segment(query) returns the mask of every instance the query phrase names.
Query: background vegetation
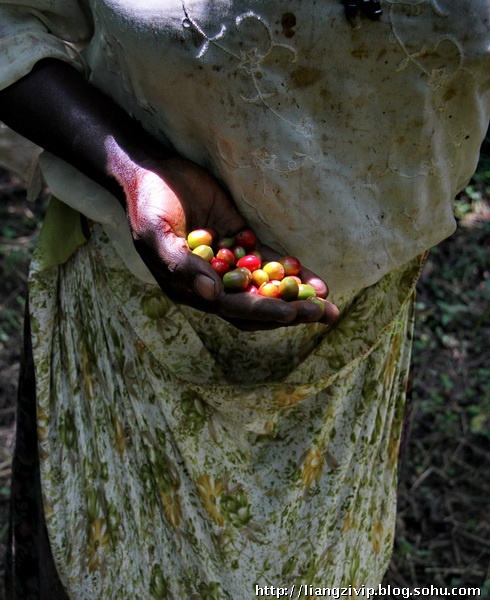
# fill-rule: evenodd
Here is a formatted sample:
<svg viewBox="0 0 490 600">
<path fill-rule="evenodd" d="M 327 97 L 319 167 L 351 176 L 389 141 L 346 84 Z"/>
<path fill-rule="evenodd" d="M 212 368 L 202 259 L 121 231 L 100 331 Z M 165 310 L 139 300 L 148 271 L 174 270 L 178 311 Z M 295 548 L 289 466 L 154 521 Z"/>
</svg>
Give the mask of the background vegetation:
<svg viewBox="0 0 490 600">
<path fill-rule="evenodd" d="M 483 597 L 490 597 L 490 303 L 490 142 L 483 146 L 479 168 L 471 183 L 455 202 L 459 224 L 458 231 L 431 252 L 418 287 L 417 324 L 413 355 L 413 375 L 408 404 L 407 425 L 400 462 L 399 509 L 395 553 L 384 583 L 396 586 L 479 587 Z M 41 196 L 35 203 L 26 201 L 24 185 L 10 174 L 0 170 L 0 600 L 3 596 L 3 558 L 7 537 L 7 522 L 17 381 L 28 262 L 47 199 Z"/>
<path fill-rule="evenodd" d="M 457 233 L 431 251 L 417 290 L 417 319 L 412 360 L 413 380 L 409 398 L 409 433 L 400 459 L 399 510 L 395 553 L 386 581 L 393 585 L 455 587 L 479 587 L 483 598 L 490 597 L 490 145 L 488 138 L 482 149 L 478 171 L 470 184 L 457 200 L 455 208 L 459 223 Z"/>
</svg>

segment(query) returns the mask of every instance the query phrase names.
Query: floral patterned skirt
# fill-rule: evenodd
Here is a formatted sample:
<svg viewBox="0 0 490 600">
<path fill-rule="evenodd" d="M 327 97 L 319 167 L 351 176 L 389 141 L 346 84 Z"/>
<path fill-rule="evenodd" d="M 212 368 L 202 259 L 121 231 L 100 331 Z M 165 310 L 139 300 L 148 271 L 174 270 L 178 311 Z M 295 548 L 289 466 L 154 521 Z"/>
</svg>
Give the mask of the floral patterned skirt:
<svg viewBox="0 0 490 600">
<path fill-rule="evenodd" d="M 35 255 L 30 280 L 31 329 L 36 383 L 37 428 L 43 507 L 54 562 L 69 599 L 84 600 L 185 598 L 246 600 L 255 597 L 255 585 L 374 586 L 380 582 L 391 556 L 396 506 L 397 461 L 410 356 L 414 289 L 423 259 L 413 261 L 345 302 L 334 329 L 315 324 L 258 333 L 241 333 L 217 317 L 172 304 L 157 287 L 139 281 L 127 271 L 101 227 L 92 224 L 91 237 L 63 264 L 46 268 Z"/>
</svg>

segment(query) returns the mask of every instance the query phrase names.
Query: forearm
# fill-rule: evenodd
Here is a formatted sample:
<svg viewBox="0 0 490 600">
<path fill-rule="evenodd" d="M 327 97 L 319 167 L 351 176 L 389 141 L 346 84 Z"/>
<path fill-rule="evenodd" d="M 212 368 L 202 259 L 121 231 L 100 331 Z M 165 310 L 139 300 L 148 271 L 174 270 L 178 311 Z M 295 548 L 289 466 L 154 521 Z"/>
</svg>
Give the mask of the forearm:
<svg viewBox="0 0 490 600">
<path fill-rule="evenodd" d="M 127 191 L 125 188 L 133 178 L 131 171 L 148 158 L 164 158 L 169 155 L 140 125 L 110 99 L 90 84 L 74 69 L 65 62 L 54 60 L 42 60 L 27 76 L 0 92 L 0 120 L 25 137 L 53 154 L 62 158 L 113 193 L 124 204 Z"/>
</svg>

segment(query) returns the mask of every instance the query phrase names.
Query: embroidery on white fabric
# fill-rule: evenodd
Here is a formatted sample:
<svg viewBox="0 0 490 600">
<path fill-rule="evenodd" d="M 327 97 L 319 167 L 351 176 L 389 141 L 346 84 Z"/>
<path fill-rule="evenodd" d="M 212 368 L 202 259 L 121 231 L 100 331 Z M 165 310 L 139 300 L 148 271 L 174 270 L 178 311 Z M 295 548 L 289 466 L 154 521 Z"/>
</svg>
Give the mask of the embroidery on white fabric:
<svg viewBox="0 0 490 600">
<path fill-rule="evenodd" d="M 225 155 L 218 142 L 218 151 L 222 160 L 232 168 L 246 168 L 255 167 L 264 174 L 269 171 L 279 173 L 282 178 L 286 179 L 291 172 L 301 169 L 308 160 L 318 162 L 310 156 L 311 142 L 313 138 L 313 131 L 310 117 L 303 116 L 296 122 L 287 118 L 268 101 L 277 96 L 278 92 L 275 84 L 267 78 L 267 74 L 261 64 L 278 48 L 286 51 L 289 55 L 289 63 L 294 64 L 298 57 L 296 49 L 289 44 L 276 41 L 271 27 L 263 17 L 252 11 L 246 11 L 235 18 L 236 32 L 248 20 L 252 19 L 264 28 L 266 43 L 266 47 L 263 51 L 256 46 L 237 51 L 232 50 L 230 45 L 225 44 L 225 38 L 229 32 L 224 24 L 220 26 L 219 31 L 213 35 L 206 33 L 201 25 L 189 13 L 183 1 L 184 18 L 182 24 L 185 29 L 193 28 L 202 39 L 202 45 L 197 55 L 197 59 L 202 59 L 212 46 L 218 49 L 236 61 L 236 70 L 249 79 L 255 92 L 250 96 L 240 95 L 240 99 L 247 104 L 253 104 L 264 107 L 302 138 L 307 151 L 292 151 L 290 156 L 286 158 L 279 156 L 279 152 L 267 150 L 263 148 L 255 149 L 249 153 L 250 161 L 239 165 L 234 159 Z M 266 193 L 266 187 L 264 182 L 264 193 Z"/>
<path fill-rule="evenodd" d="M 245 103 L 262 104 L 267 108 L 278 118 L 289 125 L 300 133 L 308 135 L 303 122 L 295 123 L 289 121 L 266 101 L 275 96 L 277 92 L 268 92 L 263 89 L 260 82 L 265 75 L 261 65 L 271 54 L 276 48 L 282 48 L 291 54 L 290 63 L 297 62 L 297 51 L 291 45 L 280 42 L 274 41 L 272 29 L 263 17 L 252 11 L 248 11 L 236 17 L 235 21 L 237 32 L 246 20 L 252 19 L 261 24 L 264 28 L 268 38 L 268 46 L 265 52 L 253 47 L 236 52 L 225 46 L 222 42 L 228 32 L 226 26 L 222 24 L 218 33 L 213 36 L 206 33 L 194 18 L 190 16 L 183 1 L 183 8 L 185 16 L 183 20 L 183 26 L 187 28 L 192 27 L 203 37 L 203 44 L 197 56 L 198 59 L 202 59 L 212 45 L 237 61 L 237 70 L 250 78 L 256 93 L 253 97 L 240 96 Z"/>
<path fill-rule="evenodd" d="M 443 42 L 448 42 L 456 48 L 459 61 L 456 70 L 462 67 L 463 54 L 463 50 L 459 41 L 449 34 L 444 34 L 437 37 L 431 48 L 424 44 L 420 49 L 414 52 L 410 51 L 396 27 L 395 18 L 396 7 L 404 6 L 409 7 L 413 16 L 417 16 L 421 11 L 423 6 L 429 6 L 438 17 L 445 18 L 449 17 L 449 13 L 439 7 L 437 0 L 416 0 L 411 2 L 408 0 L 385 0 L 386 4 L 390 4 L 389 17 L 392 33 L 391 40 L 393 44 L 398 44 L 406 56 L 399 65 L 397 72 L 404 70 L 412 63 L 423 73 L 428 77 L 430 86 L 435 88 L 443 85 L 449 76 L 446 68 L 433 69 L 429 71 L 422 63 L 420 59 L 427 55 L 430 49 L 436 52 Z"/>
<path fill-rule="evenodd" d="M 400 48 L 404 56 L 398 65 L 396 72 L 401 73 L 413 65 L 425 77 L 432 96 L 434 113 L 441 112 L 442 100 L 444 90 L 456 73 L 465 70 L 464 64 L 464 52 L 461 42 L 450 33 L 442 33 L 430 39 L 422 37 L 419 45 L 405 39 L 397 17 L 404 13 L 411 17 L 416 17 L 421 14 L 423 10 L 428 10 L 441 19 L 446 19 L 450 18 L 450 12 L 442 8 L 438 0 L 384 0 L 384 4 L 389 6 L 388 14 L 391 31 L 390 42 Z M 429 154 L 417 164 L 408 169 L 405 163 L 402 169 L 400 158 L 397 152 L 397 144 L 393 143 L 387 163 L 389 170 L 403 178 L 415 178 L 421 176 L 430 176 L 441 177 L 443 173 L 442 165 Z M 452 58 L 439 65 L 430 66 L 426 61 L 432 56 L 442 55 L 443 44 L 451 48 Z M 459 146 L 466 135 L 466 131 L 455 131 L 452 135 L 454 148 Z M 445 54 L 449 53 L 446 47 Z"/>
</svg>

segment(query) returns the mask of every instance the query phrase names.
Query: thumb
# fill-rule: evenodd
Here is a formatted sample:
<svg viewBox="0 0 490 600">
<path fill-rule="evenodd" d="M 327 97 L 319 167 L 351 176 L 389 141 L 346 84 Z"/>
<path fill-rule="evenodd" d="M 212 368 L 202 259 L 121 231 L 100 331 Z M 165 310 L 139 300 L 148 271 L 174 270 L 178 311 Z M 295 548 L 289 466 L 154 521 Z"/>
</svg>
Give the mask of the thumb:
<svg viewBox="0 0 490 600">
<path fill-rule="evenodd" d="M 193 291 L 203 299 L 209 301 L 215 301 L 223 291 L 223 284 L 221 279 L 211 266 L 206 260 L 188 250 L 179 253 L 179 260 L 174 262 L 173 277 L 182 285 L 188 289 Z"/>
<path fill-rule="evenodd" d="M 211 301 L 216 300 L 219 295 L 221 291 L 221 284 L 216 285 L 216 281 L 211 277 L 207 274 L 201 273 L 197 275 L 194 281 L 194 290 L 205 300 Z"/>
</svg>

